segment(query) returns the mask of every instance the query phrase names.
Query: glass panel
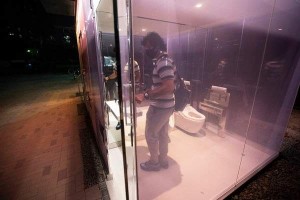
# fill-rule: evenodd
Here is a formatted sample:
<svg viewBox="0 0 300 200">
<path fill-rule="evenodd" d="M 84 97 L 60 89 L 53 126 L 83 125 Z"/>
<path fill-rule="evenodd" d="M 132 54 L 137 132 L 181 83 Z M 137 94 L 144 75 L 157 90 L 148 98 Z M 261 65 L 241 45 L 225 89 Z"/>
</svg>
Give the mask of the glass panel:
<svg viewBox="0 0 300 200">
<path fill-rule="evenodd" d="M 171 141 L 168 145 L 168 169 L 164 170 L 164 163 L 156 164 L 158 155 L 166 149 L 162 135 L 162 129 L 156 130 L 161 124 L 160 116 L 152 113 L 162 112 L 151 107 L 163 107 L 162 99 L 166 102 L 166 97 L 161 94 L 153 98 L 161 98 L 143 102 L 137 106 L 137 154 L 139 199 L 199 199 L 199 195 L 204 199 L 213 199 L 223 197 L 238 184 L 247 179 L 274 157 L 278 152 L 288 118 L 296 91 L 296 84 L 292 85 L 291 80 L 298 83 L 294 76 L 299 52 L 299 27 L 294 26 L 300 14 L 295 14 L 300 5 L 294 1 L 277 1 L 273 16 L 274 0 L 258 1 L 247 1 L 232 0 L 228 1 L 214 0 L 198 4 L 194 1 L 188 1 L 183 4 L 173 0 L 158 1 L 133 0 L 133 19 L 134 51 L 139 52 L 137 58 L 140 62 L 144 88 L 153 90 L 163 85 L 162 76 L 155 67 L 156 61 L 147 56 L 146 50 L 156 49 L 155 42 L 148 42 L 141 44 L 147 33 L 154 31 L 160 35 L 167 47 L 168 56 L 173 58 L 178 73 L 191 91 L 191 101 L 183 111 L 176 111 L 170 119 L 169 136 Z M 166 66 L 173 66 L 172 62 L 166 61 Z M 146 171 L 159 170 L 153 174 Z M 152 164 L 143 163 L 150 159 Z M 145 140 L 145 131 L 147 136 Z"/>
<path fill-rule="evenodd" d="M 228 79 L 235 73 L 242 31 L 243 19 L 226 27 L 222 25 L 211 28 L 204 28 L 177 23 L 175 18 L 168 22 L 164 19 L 164 12 L 157 12 L 156 20 L 143 16 L 133 17 L 134 47 L 136 51 L 141 51 L 140 64 L 145 88 L 150 88 L 153 68 L 153 62 L 144 52 L 141 42 L 147 33 L 153 31 L 158 33 L 162 38 L 167 46 L 168 55 L 174 60 L 177 72 L 191 91 L 192 100 L 183 111 L 177 111 L 171 116 L 169 124 L 168 169 L 163 169 L 164 163 L 161 163 L 160 171 L 153 173 L 141 169 L 140 165 L 150 159 L 148 144 L 151 140 L 145 140 L 145 131 L 146 117 L 151 101 L 144 101 L 136 107 L 141 114 L 137 116 L 137 139 L 138 189 L 140 199 L 212 199 L 217 197 L 229 188 L 235 184 L 244 144 L 244 139 L 239 140 L 226 130 L 227 114 L 230 100 L 230 90 L 224 86 L 229 83 Z M 169 1 L 168 14 L 177 17 L 174 7 L 178 8 L 173 1 Z M 161 123 L 157 119 L 154 126 L 147 129 L 149 135 Z M 134 15 L 150 13 L 140 8 L 137 12 L 134 8 Z M 161 2 L 153 7 L 164 7 Z M 155 116 L 149 120 L 154 120 L 162 116 Z M 145 2 L 143 7 L 152 6 Z M 166 147 L 160 146 L 159 151 Z"/>
<path fill-rule="evenodd" d="M 137 199 L 137 191 L 136 172 L 135 139 L 135 112 L 134 114 L 135 103 L 133 99 L 135 90 L 139 90 L 139 83 L 140 71 L 139 67 L 138 62 L 134 61 L 134 54 L 132 50 L 131 27 L 131 22 L 128 13 L 130 13 L 130 2 L 123 0 L 118 1 L 118 13 L 119 31 L 119 35 L 121 58 L 121 65 L 122 89 L 124 121 L 124 132 L 127 169 L 127 175 L 128 187 L 129 199 Z"/>
<path fill-rule="evenodd" d="M 254 99 L 253 107 L 251 111 L 251 118 L 247 134 L 247 140 L 239 174 L 239 180 L 243 179 L 269 161 L 277 155 L 284 135 L 288 120 L 293 104 L 299 84 L 299 69 L 300 28 L 295 24 L 299 24 L 300 14 L 299 15 L 300 5 L 297 1 L 289 0 L 279 0 L 275 1 L 266 1 L 264 6 L 268 15 L 261 16 L 246 20 L 246 24 L 248 37 L 244 37 L 243 42 L 248 51 L 253 55 L 258 54 L 255 58 L 251 66 L 256 69 L 256 73 L 251 74 L 258 79 L 257 85 L 253 82 L 252 87 L 256 89 L 253 97 Z M 249 64 L 250 59 L 244 59 L 240 66 L 246 69 Z M 260 1 L 249 1 L 252 4 L 257 6 Z M 255 169 L 252 171 L 246 171 L 250 167 Z M 252 43 L 254 38 L 256 38 L 256 44 Z M 259 40 L 259 38 L 264 38 L 264 40 Z M 249 74 L 246 76 L 250 78 Z M 274 9 L 273 13 L 270 12 Z"/>
<path fill-rule="evenodd" d="M 104 91 L 106 96 L 104 101 L 105 107 L 104 105 L 106 125 L 107 138 L 108 154 L 110 175 L 113 178 L 108 178 L 107 185 L 111 199 L 126 199 L 127 193 L 127 177 L 125 172 L 126 166 L 124 162 L 125 156 L 124 148 L 125 142 L 122 134 L 124 134 L 124 129 L 120 125 L 122 117 L 119 101 L 120 98 L 118 90 L 118 79 L 121 74 L 117 66 L 119 61 L 117 57 L 117 54 L 119 50 L 116 46 L 117 42 L 115 36 L 116 34 L 114 28 L 114 20 L 118 20 L 117 13 L 114 16 L 113 9 L 113 1 L 105 0 L 101 0 L 96 10 L 97 16 L 97 29 L 99 33 L 101 52 L 99 56 L 101 59 L 101 66 L 103 74 L 103 80 L 99 80 L 105 87 Z"/>
</svg>

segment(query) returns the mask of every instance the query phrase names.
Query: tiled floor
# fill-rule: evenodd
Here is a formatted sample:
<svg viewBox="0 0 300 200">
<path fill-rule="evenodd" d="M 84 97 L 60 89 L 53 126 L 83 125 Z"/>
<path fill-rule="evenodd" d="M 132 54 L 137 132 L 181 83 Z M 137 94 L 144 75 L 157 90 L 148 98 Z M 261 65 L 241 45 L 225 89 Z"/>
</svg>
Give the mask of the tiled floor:
<svg viewBox="0 0 300 200">
<path fill-rule="evenodd" d="M 13 199 L 65 199 L 92 200 L 101 198 L 99 186 L 95 185 L 89 188 L 84 187 L 82 159 L 79 132 L 85 125 L 84 117 L 77 112 L 77 104 L 80 103 L 80 98 L 76 97 L 77 85 L 69 76 L 63 75 L 35 75 L 28 77 L 11 77 L 0 80 L 0 193 L 0 200 Z"/>
</svg>

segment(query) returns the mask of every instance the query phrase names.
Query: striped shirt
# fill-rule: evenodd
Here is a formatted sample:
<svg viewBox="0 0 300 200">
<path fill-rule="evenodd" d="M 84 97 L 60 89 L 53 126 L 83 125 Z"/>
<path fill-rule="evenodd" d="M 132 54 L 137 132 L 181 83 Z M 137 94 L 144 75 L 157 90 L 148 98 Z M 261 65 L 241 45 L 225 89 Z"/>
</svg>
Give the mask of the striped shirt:
<svg viewBox="0 0 300 200">
<path fill-rule="evenodd" d="M 176 67 L 174 64 L 173 60 L 165 53 L 159 55 L 158 58 L 153 59 L 153 63 L 154 67 L 152 75 L 152 80 L 153 82 L 152 89 L 154 89 L 160 86 L 161 86 L 163 80 L 175 80 L 175 75 Z M 150 100 L 150 105 L 161 108 L 167 108 L 174 107 L 175 103 L 174 97 L 174 93 L 170 93 L 168 94 L 164 94 Z"/>
</svg>

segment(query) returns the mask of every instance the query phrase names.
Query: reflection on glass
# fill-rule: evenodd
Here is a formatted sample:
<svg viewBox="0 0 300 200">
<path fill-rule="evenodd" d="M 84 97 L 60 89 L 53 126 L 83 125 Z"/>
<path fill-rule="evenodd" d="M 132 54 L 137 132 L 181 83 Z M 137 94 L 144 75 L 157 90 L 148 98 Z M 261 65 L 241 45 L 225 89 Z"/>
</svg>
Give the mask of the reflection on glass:
<svg viewBox="0 0 300 200">
<path fill-rule="evenodd" d="M 105 82 L 106 90 L 106 99 L 109 101 L 118 99 L 117 86 L 117 72 L 116 63 L 114 62 L 112 57 L 108 56 L 104 56 L 104 64 L 103 69 Z"/>
</svg>

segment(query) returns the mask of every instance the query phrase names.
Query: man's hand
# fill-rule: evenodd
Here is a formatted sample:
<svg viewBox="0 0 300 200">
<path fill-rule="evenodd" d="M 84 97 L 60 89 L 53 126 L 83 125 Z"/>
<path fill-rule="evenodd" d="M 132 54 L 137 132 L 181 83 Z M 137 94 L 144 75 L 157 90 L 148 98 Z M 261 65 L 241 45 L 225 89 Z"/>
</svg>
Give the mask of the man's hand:
<svg viewBox="0 0 300 200">
<path fill-rule="evenodd" d="M 141 103 L 144 99 L 144 95 L 142 92 L 141 94 L 137 94 L 135 95 L 135 99 L 137 103 Z"/>
<path fill-rule="evenodd" d="M 170 94 L 174 92 L 175 87 L 174 80 L 172 79 L 166 79 L 168 80 L 163 80 L 160 86 L 153 89 L 147 91 L 147 92 L 150 96 L 151 98 L 155 98 L 165 94 Z"/>
</svg>

